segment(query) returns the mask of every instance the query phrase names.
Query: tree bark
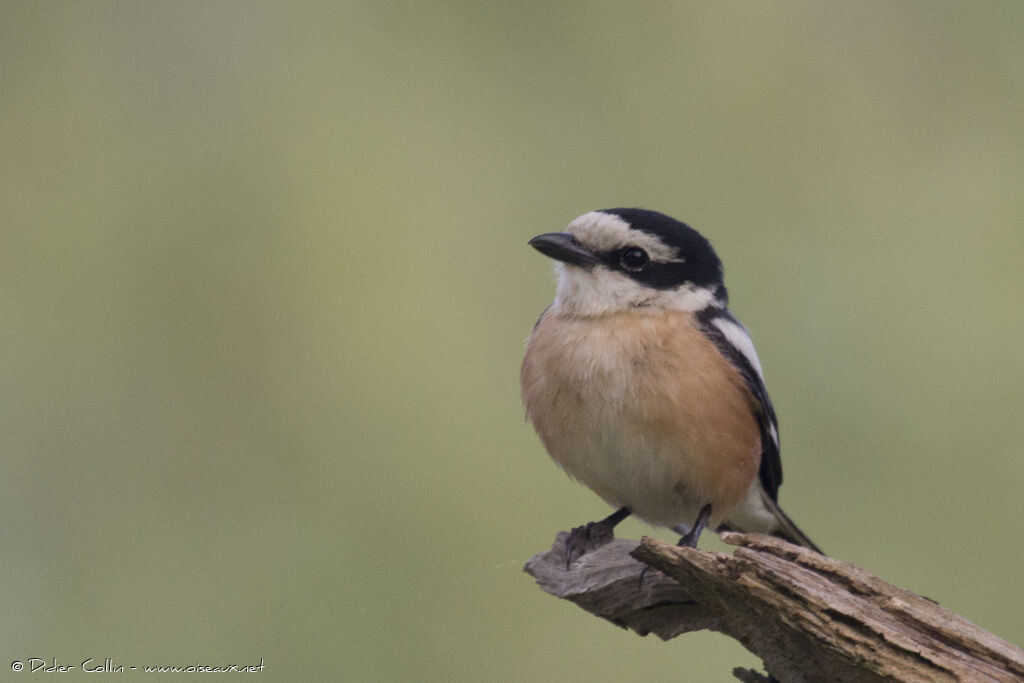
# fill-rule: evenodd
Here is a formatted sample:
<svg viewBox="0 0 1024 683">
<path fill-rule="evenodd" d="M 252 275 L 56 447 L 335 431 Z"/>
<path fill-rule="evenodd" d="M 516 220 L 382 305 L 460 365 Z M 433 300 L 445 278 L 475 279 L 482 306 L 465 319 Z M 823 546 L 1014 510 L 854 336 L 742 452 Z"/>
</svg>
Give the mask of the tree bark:
<svg viewBox="0 0 1024 683">
<path fill-rule="evenodd" d="M 784 683 L 801 681 L 1024 681 L 1024 651 L 939 606 L 936 602 L 892 585 L 862 569 L 771 537 L 758 534 L 722 533 L 723 540 L 738 547 L 732 555 L 677 546 L 646 537 L 639 541 L 618 538 L 584 555 L 566 569 L 564 543 L 568 532 L 561 532 L 550 550 L 532 557 L 524 568 L 547 593 L 569 600 L 592 613 L 644 636 L 651 632 L 666 640 L 690 631 L 709 629 L 736 639 L 762 660 L 769 675 Z M 742 681 L 768 681 L 768 677 L 743 668 L 732 671 Z"/>
</svg>

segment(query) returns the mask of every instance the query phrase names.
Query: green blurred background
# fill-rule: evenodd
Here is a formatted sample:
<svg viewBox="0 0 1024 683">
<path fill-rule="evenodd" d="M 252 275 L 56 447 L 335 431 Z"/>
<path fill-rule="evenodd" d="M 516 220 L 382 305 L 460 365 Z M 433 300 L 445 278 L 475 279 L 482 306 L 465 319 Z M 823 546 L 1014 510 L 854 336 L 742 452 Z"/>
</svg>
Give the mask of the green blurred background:
<svg viewBox="0 0 1024 683">
<path fill-rule="evenodd" d="M 731 680 L 730 668 L 759 662 L 723 635 L 691 634 L 670 643 L 638 638 L 541 593 L 520 567 L 561 529 L 605 515 L 604 504 L 557 470 L 524 420 L 516 383 L 524 338 L 554 292 L 549 263 L 525 243 L 591 209 L 622 205 L 655 208 L 687 221 L 708 235 L 725 261 L 734 310 L 754 334 L 781 422 L 786 480 L 780 496 L 787 510 L 825 550 L 933 599 L 1015 643 L 1024 641 L 1020 588 L 1023 419 L 1024 4 L 1010 3 L 494 3 L 6 2 L 0 10 L 0 313 L 0 416 L 3 474 L 0 484 L 0 671 L 33 656 L 76 666 L 89 656 L 127 666 L 266 663 L 263 680 Z M 629 520 L 620 533 L 636 538 L 653 530 Z"/>
</svg>

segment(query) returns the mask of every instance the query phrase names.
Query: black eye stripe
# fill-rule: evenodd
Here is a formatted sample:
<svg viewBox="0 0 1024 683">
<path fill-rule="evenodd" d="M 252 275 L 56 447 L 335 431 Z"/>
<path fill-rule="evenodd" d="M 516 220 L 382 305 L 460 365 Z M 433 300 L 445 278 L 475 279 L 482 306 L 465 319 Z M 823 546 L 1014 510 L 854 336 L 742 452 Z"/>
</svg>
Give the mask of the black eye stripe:
<svg viewBox="0 0 1024 683">
<path fill-rule="evenodd" d="M 622 250 L 619 256 L 619 262 L 624 269 L 630 271 L 639 271 L 645 268 L 650 262 L 650 258 L 646 251 L 638 247 L 629 247 Z"/>
</svg>

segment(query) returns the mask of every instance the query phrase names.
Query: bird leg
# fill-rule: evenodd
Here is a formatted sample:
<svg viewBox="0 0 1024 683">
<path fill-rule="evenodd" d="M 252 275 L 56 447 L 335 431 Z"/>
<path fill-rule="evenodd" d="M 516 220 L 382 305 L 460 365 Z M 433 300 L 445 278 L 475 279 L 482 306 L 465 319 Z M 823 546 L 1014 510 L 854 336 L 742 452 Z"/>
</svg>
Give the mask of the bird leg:
<svg viewBox="0 0 1024 683">
<path fill-rule="evenodd" d="M 696 520 L 692 528 L 680 540 L 677 545 L 679 546 L 695 548 L 701 534 L 708 524 L 711 512 L 711 504 L 706 504 L 700 511 Z M 642 587 L 644 578 L 651 567 L 649 565 L 644 567 L 639 577 L 638 583 L 638 587 Z"/>
<path fill-rule="evenodd" d="M 566 539 L 565 544 L 566 567 L 567 571 L 572 563 L 586 553 L 599 547 L 611 541 L 614 537 L 614 527 L 632 513 L 628 507 L 622 507 L 604 519 L 573 528 Z"/>
<path fill-rule="evenodd" d="M 678 545 L 687 547 L 696 548 L 700 535 L 707 526 L 711 513 L 711 504 L 709 503 L 702 507 L 695 522 L 691 529 L 679 540 Z"/>
</svg>

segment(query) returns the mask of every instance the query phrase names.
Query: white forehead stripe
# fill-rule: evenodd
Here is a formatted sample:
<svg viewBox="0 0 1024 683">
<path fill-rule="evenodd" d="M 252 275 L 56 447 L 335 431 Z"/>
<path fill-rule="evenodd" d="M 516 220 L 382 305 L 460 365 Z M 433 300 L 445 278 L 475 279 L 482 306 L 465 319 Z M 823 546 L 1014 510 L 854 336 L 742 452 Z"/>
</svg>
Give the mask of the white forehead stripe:
<svg viewBox="0 0 1024 683">
<path fill-rule="evenodd" d="M 674 248 L 665 245 L 655 236 L 639 230 L 632 229 L 629 223 L 617 215 L 595 211 L 584 214 L 572 221 L 567 228 L 568 232 L 576 236 L 581 244 L 595 251 L 602 252 L 612 251 L 627 246 L 635 246 L 644 249 L 655 262 L 681 262 Z"/>
<path fill-rule="evenodd" d="M 763 372 L 752 341 L 744 328 L 737 323 L 724 317 L 718 316 L 711 321 L 723 334 L 730 344 L 745 357 L 763 382 Z"/>
</svg>

